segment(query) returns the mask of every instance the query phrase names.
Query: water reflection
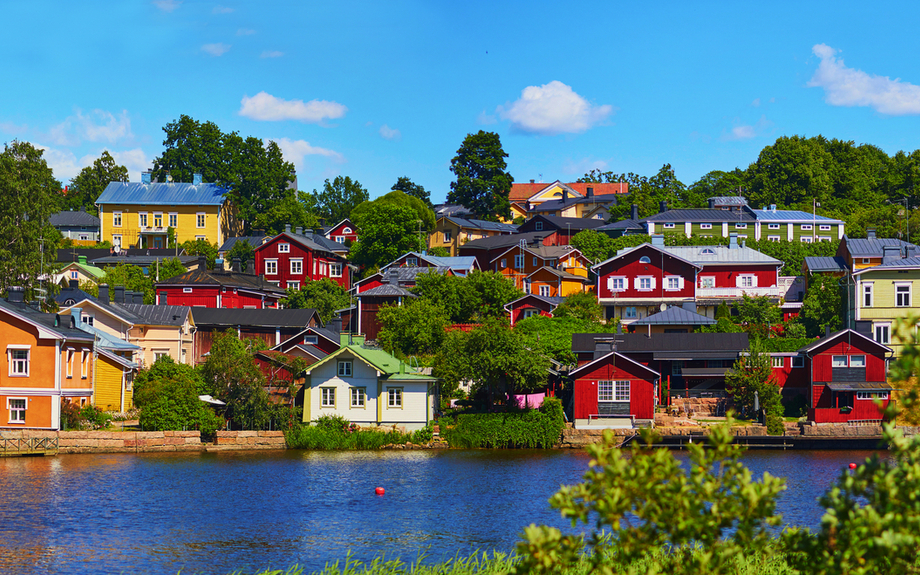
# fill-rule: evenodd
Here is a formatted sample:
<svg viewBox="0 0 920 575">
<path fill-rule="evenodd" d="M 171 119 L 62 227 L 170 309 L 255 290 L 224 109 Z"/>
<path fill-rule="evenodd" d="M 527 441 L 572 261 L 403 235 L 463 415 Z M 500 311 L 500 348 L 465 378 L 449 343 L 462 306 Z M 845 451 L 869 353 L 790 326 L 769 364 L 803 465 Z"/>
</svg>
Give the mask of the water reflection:
<svg viewBox="0 0 920 575">
<path fill-rule="evenodd" d="M 101 572 L 220 573 L 299 564 L 312 572 L 351 553 L 358 560 L 369 560 L 382 554 L 411 561 L 423 553 L 432 561 L 483 550 L 511 551 L 524 526 L 534 522 L 570 528 L 545 502 L 561 485 L 579 482 L 591 458 L 580 452 L 511 451 L 430 451 L 338 453 L 280 451 L 257 453 L 102 455 L 0 460 L 0 573 L 97 573 Z M 851 461 L 860 462 L 870 453 L 750 451 L 744 458 L 757 478 L 765 471 L 788 478 L 779 507 L 786 524 L 817 526 L 821 512 L 815 500 Z M 373 494 L 377 485 L 387 489 L 384 497 Z"/>
</svg>

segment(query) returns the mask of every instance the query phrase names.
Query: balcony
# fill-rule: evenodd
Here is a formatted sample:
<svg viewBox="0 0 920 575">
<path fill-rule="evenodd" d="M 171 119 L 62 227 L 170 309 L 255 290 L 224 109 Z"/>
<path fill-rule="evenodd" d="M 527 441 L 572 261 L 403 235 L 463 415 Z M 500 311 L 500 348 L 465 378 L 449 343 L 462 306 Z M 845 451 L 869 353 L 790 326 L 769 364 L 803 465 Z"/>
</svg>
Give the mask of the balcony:
<svg viewBox="0 0 920 575">
<path fill-rule="evenodd" d="M 150 234 L 166 234 L 168 228 L 165 226 L 142 226 L 138 228 L 141 235 Z"/>
<path fill-rule="evenodd" d="M 759 287 L 741 288 L 735 287 L 713 288 L 696 288 L 696 299 L 742 299 L 744 294 L 753 297 L 769 296 L 767 297 L 782 299 L 786 292 L 786 288 L 774 286 L 772 287 Z"/>
</svg>

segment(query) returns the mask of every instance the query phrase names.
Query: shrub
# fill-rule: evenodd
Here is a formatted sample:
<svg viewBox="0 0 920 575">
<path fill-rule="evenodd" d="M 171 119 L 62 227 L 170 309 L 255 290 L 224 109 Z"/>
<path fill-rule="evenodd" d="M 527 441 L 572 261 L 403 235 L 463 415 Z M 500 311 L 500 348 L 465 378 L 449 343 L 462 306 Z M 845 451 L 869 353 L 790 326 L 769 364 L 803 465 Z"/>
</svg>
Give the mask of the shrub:
<svg viewBox="0 0 920 575">
<path fill-rule="evenodd" d="M 474 448 L 549 448 L 555 445 L 559 440 L 564 423 L 551 401 L 546 413 L 536 410 L 526 410 L 517 412 L 497 413 L 462 414 L 457 417 L 455 425 L 451 426 L 449 420 L 441 423 L 442 434 L 451 447 Z"/>
</svg>

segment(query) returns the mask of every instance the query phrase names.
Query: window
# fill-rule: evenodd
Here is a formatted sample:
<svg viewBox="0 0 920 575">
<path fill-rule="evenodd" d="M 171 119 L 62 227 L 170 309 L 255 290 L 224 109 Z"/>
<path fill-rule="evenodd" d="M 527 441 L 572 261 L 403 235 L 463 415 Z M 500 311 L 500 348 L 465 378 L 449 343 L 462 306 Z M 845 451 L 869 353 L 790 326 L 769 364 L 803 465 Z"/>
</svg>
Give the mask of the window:
<svg viewBox="0 0 920 575">
<path fill-rule="evenodd" d="M 612 291 L 624 291 L 626 288 L 626 278 L 622 277 L 608 277 L 608 288 Z"/>
<path fill-rule="evenodd" d="M 767 239 L 772 242 L 777 242 L 781 241 L 781 237 L 779 236 L 768 236 Z"/>
<path fill-rule="evenodd" d="M 538 264 L 539 261 L 537 257 L 533 257 L 532 260 L 532 264 L 535 268 L 536 267 L 540 264 Z"/>
<path fill-rule="evenodd" d="M 514 256 L 514 267 L 517 269 L 522 269 L 524 265 L 524 256 L 519 254 Z"/>
<path fill-rule="evenodd" d="M 832 367 L 837 368 L 844 367 L 844 368 L 848 366 L 847 356 L 843 355 L 844 356 L 832 356 Z"/>
<path fill-rule="evenodd" d="M 666 278 L 667 283 L 665 288 L 668 290 L 679 290 L 681 286 L 681 278 L 678 276 L 670 276 Z"/>
<path fill-rule="evenodd" d="M 25 419 L 27 404 L 27 398 L 7 398 L 7 408 L 9 412 L 9 423 L 25 423 L 26 419 Z"/>
<path fill-rule="evenodd" d="M 755 276 L 751 275 L 742 275 L 738 277 L 738 281 L 737 286 L 743 288 L 752 288 L 756 286 L 756 280 Z"/>
<path fill-rule="evenodd" d="M 327 265 L 325 261 L 320 261 L 319 266 L 319 275 L 323 276 L 327 275 Z"/>
<path fill-rule="evenodd" d="M 629 402 L 630 398 L 630 382 L 627 380 L 611 381 L 598 381 L 598 402 Z"/>
<path fill-rule="evenodd" d="M 664 229 L 671 229 L 675 228 L 675 223 L 664 223 L 663 226 Z"/>
<path fill-rule="evenodd" d="M 884 323 L 882 324 L 875 324 L 874 326 L 875 340 L 879 343 L 886 344 L 890 343 L 890 323 Z"/>
<path fill-rule="evenodd" d="M 87 241 L 89 238 L 88 234 L 80 234 L 79 239 L 83 241 Z"/>
<path fill-rule="evenodd" d="M 173 229 L 177 228 L 178 222 L 178 214 L 176 213 L 169 213 L 168 216 L 168 226 L 173 228 Z"/>
<path fill-rule="evenodd" d="M 353 366 L 353 362 L 350 360 L 342 360 L 338 361 L 337 368 L 337 375 L 340 377 L 351 377 L 353 372 L 352 370 Z"/>
<path fill-rule="evenodd" d="M 639 259 L 639 263 L 644 264 L 650 264 L 650 258 L 646 256 L 644 256 Z"/>
<path fill-rule="evenodd" d="M 500 261 L 500 268 L 504 268 L 507 267 L 507 260 L 504 258 L 503 257 Z"/>
<path fill-rule="evenodd" d="M 851 368 L 866 368 L 866 356 L 861 355 L 859 356 L 850 356 L 849 363 Z"/>
<path fill-rule="evenodd" d="M 82 323 L 88 324 L 89 326 L 93 326 L 94 324 L 94 316 L 90 315 L 89 315 L 84 312 L 81 316 L 81 319 Z"/>
<path fill-rule="evenodd" d="M 638 290 L 644 290 L 649 291 L 653 289 L 652 278 L 648 277 L 637 278 L 638 284 Z"/>
<path fill-rule="evenodd" d="M 265 275 L 277 275 L 277 259 L 265 260 Z"/>
<path fill-rule="evenodd" d="M 122 225 L 122 212 L 113 212 L 113 227 L 121 227 Z"/>
<path fill-rule="evenodd" d="M 776 223 L 772 223 L 768 224 L 768 229 L 771 230 L 779 230 L 780 228 L 780 224 Z"/>
<path fill-rule="evenodd" d="M 800 226 L 800 229 L 803 231 L 810 231 L 813 229 L 811 224 L 804 224 Z"/>
<path fill-rule="evenodd" d="M 856 391 L 856 398 L 862 400 L 873 400 L 878 399 L 885 400 L 889 398 L 889 393 L 886 391 Z"/>
<path fill-rule="evenodd" d="M 402 408 L 402 398 L 403 388 L 388 388 L 387 392 L 388 398 L 388 408 Z"/>
<path fill-rule="evenodd" d="M 869 258 L 862 258 L 861 261 L 862 264 L 869 264 L 871 263 L 871 259 Z"/>
<path fill-rule="evenodd" d="M 146 213 L 139 213 L 139 226 L 142 228 L 146 228 L 148 224 L 148 214 Z"/>
<path fill-rule="evenodd" d="M 443 232 L 443 243 L 450 243 L 452 240 L 452 234 L 451 230 L 447 230 Z"/>
<path fill-rule="evenodd" d="M 164 227 L 162 226 L 163 222 L 162 213 L 154 213 L 153 221 L 154 223 L 154 227 L 159 228 Z"/>
<path fill-rule="evenodd" d="M 9 368 L 8 375 L 12 377 L 21 377 L 29 375 L 29 366 L 30 346 L 22 346 L 8 345 L 7 349 Z"/>
<path fill-rule="evenodd" d="M 169 356 L 168 355 L 168 350 L 154 350 L 153 353 L 154 359 L 154 363 L 156 363 L 160 358 Z"/>
<path fill-rule="evenodd" d="M 712 228 L 712 224 L 710 223 L 703 223 L 699 225 L 702 230 L 711 230 Z"/>
<path fill-rule="evenodd" d="M 793 356 L 792 359 L 791 364 L 792 368 L 803 368 L 804 366 L 804 357 L 800 356 Z"/>
<path fill-rule="evenodd" d="M 330 263 L 329 265 L 330 277 L 341 277 L 343 269 L 343 263 Z"/>
<path fill-rule="evenodd" d="M 539 315 L 540 314 L 539 310 L 531 308 L 529 308 L 524 310 L 524 314 L 523 315 L 524 319 Z"/>
<path fill-rule="evenodd" d="M 819 225 L 819 230 L 822 231 L 829 231 L 831 230 L 831 226 L 829 225 Z"/>
<path fill-rule="evenodd" d="M 629 306 L 624 308 L 623 313 L 623 317 L 626 319 L 636 319 L 638 316 L 637 312 L 637 308 L 633 306 Z"/>
<path fill-rule="evenodd" d="M 783 368 L 785 364 L 784 359 L 784 357 L 780 356 L 778 357 L 772 357 L 772 367 L 775 368 Z"/>
<path fill-rule="evenodd" d="M 539 295 L 545 297 L 550 297 L 550 286 L 546 285 L 540 285 L 539 288 Z"/>
<path fill-rule="evenodd" d="M 305 335 L 303 341 L 304 344 L 317 344 L 318 342 L 318 336 L 316 335 Z"/>
<path fill-rule="evenodd" d="M 290 259 L 290 273 L 293 274 L 299 275 L 303 273 L 303 259 Z"/>
<path fill-rule="evenodd" d="M 279 243 L 278 246 L 278 253 L 289 253 L 290 251 L 290 244 L 288 243 Z"/>
<path fill-rule="evenodd" d="M 351 228 L 346 226 L 346 227 L 343 228 L 341 233 L 344 234 L 350 234 L 352 233 L 352 229 Z"/>
<path fill-rule="evenodd" d="M 299 289 L 300 285 L 300 281 L 287 281 L 286 284 L 286 288 L 289 289 Z"/>
<path fill-rule="evenodd" d="M 184 287 L 183 289 L 183 293 L 193 293 L 193 288 L 189 287 Z"/>
<path fill-rule="evenodd" d="M 711 248 L 705 248 L 700 251 L 700 255 L 714 255 L 717 253 Z"/>
<path fill-rule="evenodd" d="M 672 364 L 672 375 L 677 376 L 682 376 L 682 361 L 674 361 Z"/>
<path fill-rule="evenodd" d="M 320 407 L 335 408 L 335 388 L 329 387 L 320 387 L 321 393 L 321 400 Z"/>
<path fill-rule="evenodd" d="M 351 399 L 350 404 L 352 408 L 364 408 L 366 403 L 366 397 L 365 388 L 351 388 L 350 393 Z"/>
<path fill-rule="evenodd" d="M 66 378 L 73 378 L 73 361 L 75 353 L 75 349 L 66 349 Z"/>
<path fill-rule="evenodd" d="M 863 283 L 863 307 L 871 307 L 873 298 L 873 283 Z"/>
<path fill-rule="evenodd" d="M 78 271 L 76 270 L 71 270 L 70 274 L 70 278 L 75 280 L 79 279 Z"/>
<path fill-rule="evenodd" d="M 417 257 L 408 257 L 406 260 L 406 266 L 409 267 L 417 267 L 418 265 L 418 261 Z"/>
<path fill-rule="evenodd" d="M 747 224 L 745 223 L 736 223 L 734 227 L 736 228 L 734 229 L 745 229 L 747 228 Z"/>
<path fill-rule="evenodd" d="M 81 379 L 87 379 L 88 367 L 88 361 L 87 361 L 89 353 L 85 350 L 81 350 Z"/>
<path fill-rule="evenodd" d="M 715 276 L 702 276 L 700 279 L 700 288 L 715 288 Z"/>
<path fill-rule="evenodd" d="M 196 227 L 199 228 L 204 228 L 206 223 L 206 214 L 199 211 L 196 215 Z"/>
<path fill-rule="evenodd" d="M 896 307 L 910 307 L 911 293 L 911 284 L 895 284 Z"/>
<path fill-rule="evenodd" d="M 195 237 L 196 241 L 199 240 L 207 240 L 207 236 L 201 235 L 196 235 Z"/>
<path fill-rule="evenodd" d="M 344 244 L 346 239 L 346 237 L 344 236 L 335 236 L 335 238 L 334 238 L 337 243 Z"/>
<path fill-rule="evenodd" d="M 813 241 L 813 237 L 809 236 L 803 236 L 799 238 L 802 243 L 812 243 Z"/>
<path fill-rule="evenodd" d="M 268 281 L 267 283 L 275 287 L 280 287 L 280 281 L 274 280 L 276 281 Z M 254 308 L 254 306 L 244 306 L 244 308 Z"/>
<path fill-rule="evenodd" d="M 542 231 L 543 229 L 543 222 L 541 221 L 539 221 L 535 223 L 535 231 Z"/>
</svg>

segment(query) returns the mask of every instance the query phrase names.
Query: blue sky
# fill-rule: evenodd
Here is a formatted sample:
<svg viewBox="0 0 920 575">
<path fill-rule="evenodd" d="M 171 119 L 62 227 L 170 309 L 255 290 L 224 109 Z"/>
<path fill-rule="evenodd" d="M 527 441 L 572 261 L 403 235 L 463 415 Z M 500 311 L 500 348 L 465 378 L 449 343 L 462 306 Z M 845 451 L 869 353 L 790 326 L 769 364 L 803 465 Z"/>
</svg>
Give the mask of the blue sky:
<svg viewBox="0 0 920 575">
<path fill-rule="evenodd" d="M 763 147 L 786 135 L 818 136 L 875 144 L 888 153 L 920 149 L 920 40 L 914 28 L 920 9 L 916 3 L 810 2 L 737 3 L 711 2 L 411 2 L 263 2 L 160 0 L 149 2 L 9 2 L 0 4 L 3 87 L 0 91 L 0 141 L 25 140 L 42 147 L 58 179 L 66 183 L 107 148 L 135 180 L 162 150 L 163 126 L 183 114 L 247 136 L 277 141 L 297 168 L 299 188 L 309 191 L 341 173 L 361 182 L 373 197 L 386 193 L 401 175 L 427 188 L 435 202 L 444 200 L 453 177 L 448 165 L 466 134 L 482 129 L 499 132 L 514 181 L 573 181 L 592 168 L 652 176 L 666 162 L 687 185 L 711 170 L 748 166 Z"/>
</svg>

